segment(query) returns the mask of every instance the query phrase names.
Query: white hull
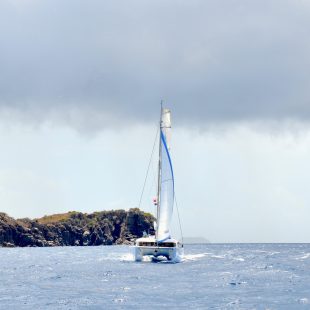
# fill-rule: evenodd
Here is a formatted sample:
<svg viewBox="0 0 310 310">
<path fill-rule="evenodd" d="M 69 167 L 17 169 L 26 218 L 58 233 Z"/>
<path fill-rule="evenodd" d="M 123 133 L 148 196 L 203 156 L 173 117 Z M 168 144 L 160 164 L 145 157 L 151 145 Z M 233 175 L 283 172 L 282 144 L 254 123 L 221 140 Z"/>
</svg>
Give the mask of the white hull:
<svg viewBox="0 0 310 310">
<path fill-rule="evenodd" d="M 141 261 L 143 260 L 143 256 L 150 256 L 155 258 L 164 257 L 169 261 L 178 262 L 180 262 L 183 254 L 183 248 L 179 247 L 173 248 L 169 248 L 149 247 L 143 247 L 135 246 L 134 249 L 135 261 Z"/>
<path fill-rule="evenodd" d="M 176 262 L 180 262 L 181 258 L 184 253 L 184 250 L 180 243 L 173 239 L 168 239 L 165 243 L 157 244 L 153 238 L 141 238 L 136 240 L 136 244 L 134 247 L 134 251 L 135 261 L 142 261 L 144 256 L 149 256 L 156 259 L 163 257 L 169 261 Z M 165 246 L 165 244 L 168 245 L 169 246 Z"/>
</svg>

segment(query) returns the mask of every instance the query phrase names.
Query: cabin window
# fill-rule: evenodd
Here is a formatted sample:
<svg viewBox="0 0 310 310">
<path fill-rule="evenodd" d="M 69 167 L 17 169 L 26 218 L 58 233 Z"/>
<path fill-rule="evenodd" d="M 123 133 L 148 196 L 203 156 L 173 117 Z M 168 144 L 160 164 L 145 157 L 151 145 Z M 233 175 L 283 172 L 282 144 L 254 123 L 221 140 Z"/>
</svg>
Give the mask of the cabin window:
<svg viewBox="0 0 310 310">
<path fill-rule="evenodd" d="M 164 243 L 160 243 L 159 242 L 158 247 L 176 247 L 176 244 L 172 242 L 162 242 Z M 140 242 L 139 241 L 138 246 L 156 246 L 158 245 L 154 242 Z"/>
<path fill-rule="evenodd" d="M 160 243 L 159 246 L 160 247 L 175 247 L 175 244 L 172 242 L 162 242 L 164 243 Z"/>
<path fill-rule="evenodd" d="M 155 246 L 155 243 L 153 242 L 139 242 L 138 246 Z"/>
</svg>

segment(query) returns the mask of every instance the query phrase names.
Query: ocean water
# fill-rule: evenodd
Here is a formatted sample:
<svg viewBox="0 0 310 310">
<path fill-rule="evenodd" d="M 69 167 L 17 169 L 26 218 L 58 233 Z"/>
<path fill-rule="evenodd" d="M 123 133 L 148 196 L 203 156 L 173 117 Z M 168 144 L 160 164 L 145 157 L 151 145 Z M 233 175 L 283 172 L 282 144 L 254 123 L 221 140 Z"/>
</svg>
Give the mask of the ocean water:
<svg viewBox="0 0 310 310">
<path fill-rule="evenodd" d="M 185 247 L 185 254 L 181 263 L 153 262 L 149 260 L 139 263 L 132 261 L 132 248 L 125 246 L 34 248 L 0 248 L 0 309 L 170 309 L 310 309 L 310 244 L 208 244 L 206 245 L 190 245 Z"/>
</svg>

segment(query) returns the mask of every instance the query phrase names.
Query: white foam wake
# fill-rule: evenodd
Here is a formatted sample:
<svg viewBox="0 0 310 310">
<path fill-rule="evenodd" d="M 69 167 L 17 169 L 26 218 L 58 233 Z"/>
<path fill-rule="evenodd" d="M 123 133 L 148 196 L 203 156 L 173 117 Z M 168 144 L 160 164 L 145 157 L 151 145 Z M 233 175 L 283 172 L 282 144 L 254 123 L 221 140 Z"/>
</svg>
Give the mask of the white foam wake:
<svg viewBox="0 0 310 310">
<path fill-rule="evenodd" d="M 210 255 L 210 253 L 201 253 L 197 254 L 185 254 L 181 257 L 182 259 L 182 261 L 193 261 L 198 260 L 208 255 Z"/>
<path fill-rule="evenodd" d="M 303 256 L 296 259 L 298 260 L 302 260 L 310 258 L 310 253 L 307 253 Z"/>
<path fill-rule="evenodd" d="M 122 261 L 134 261 L 134 255 L 131 253 L 127 253 L 123 255 L 120 257 L 121 262 Z"/>
</svg>

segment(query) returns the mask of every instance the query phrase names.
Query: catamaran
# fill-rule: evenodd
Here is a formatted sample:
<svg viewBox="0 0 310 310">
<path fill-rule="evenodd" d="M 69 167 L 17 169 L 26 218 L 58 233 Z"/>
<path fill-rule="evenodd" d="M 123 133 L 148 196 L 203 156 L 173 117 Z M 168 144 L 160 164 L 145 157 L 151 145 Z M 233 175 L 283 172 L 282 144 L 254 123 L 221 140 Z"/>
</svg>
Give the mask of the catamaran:
<svg viewBox="0 0 310 310">
<path fill-rule="evenodd" d="M 135 261 L 141 261 L 144 256 L 150 256 L 157 260 L 163 257 L 170 261 L 180 262 L 183 251 L 183 245 L 178 240 L 171 238 L 170 228 L 173 211 L 173 207 L 175 198 L 174 187 L 174 177 L 172 163 L 170 155 L 171 125 L 171 113 L 169 109 L 161 107 L 160 125 L 159 146 L 158 176 L 157 187 L 157 196 L 154 200 L 154 204 L 156 205 L 156 215 L 157 221 L 154 225 L 155 231 L 155 235 L 151 235 L 145 236 L 136 240 L 134 248 Z"/>
</svg>

